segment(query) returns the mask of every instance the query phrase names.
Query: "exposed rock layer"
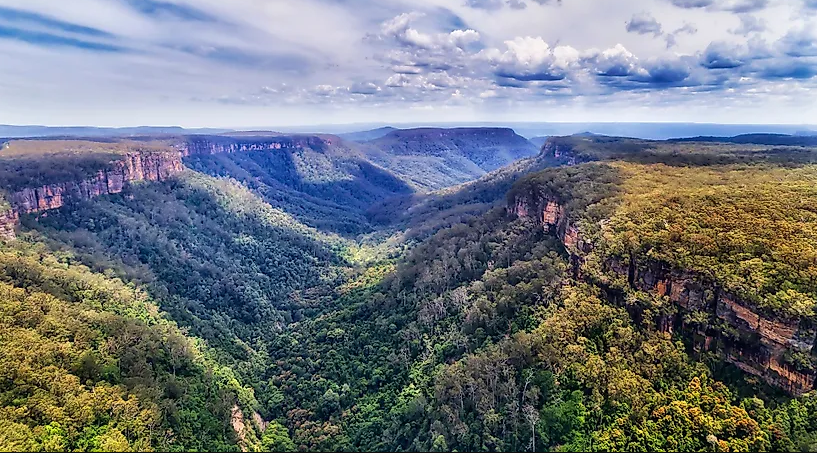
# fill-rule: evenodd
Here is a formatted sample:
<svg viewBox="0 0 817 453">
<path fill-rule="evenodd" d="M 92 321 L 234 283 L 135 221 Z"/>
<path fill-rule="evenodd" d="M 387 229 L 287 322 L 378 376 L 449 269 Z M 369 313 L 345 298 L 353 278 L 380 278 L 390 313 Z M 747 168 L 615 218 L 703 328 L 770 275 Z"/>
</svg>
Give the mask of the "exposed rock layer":
<svg viewBox="0 0 817 453">
<path fill-rule="evenodd" d="M 323 151 L 333 144 L 333 140 L 340 140 L 335 137 L 307 136 L 277 136 L 255 137 L 223 136 L 191 136 L 177 146 L 184 156 L 199 154 L 212 154 L 257 151 L 269 151 L 285 149 L 295 150 L 300 149 L 310 149 L 316 151 Z"/>
<path fill-rule="evenodd" d="M 170 152 L 161 153 L 127 153 L 122 160 L 112 162 L 109 168 L 86 180 L 51 184 L 20 190 L 9 195 L 8 201 L 12 208 L 0 214 L 0 238 L 11 239 L 15 238 L 15 228 L 21 214 L 36 213 L 58 208 L 71 200 L 84 200 L 107 194 L 121 193 L 127 185 L 140 181 L 163 181 L 184 169 L 179 152 Z"/>
</svg>

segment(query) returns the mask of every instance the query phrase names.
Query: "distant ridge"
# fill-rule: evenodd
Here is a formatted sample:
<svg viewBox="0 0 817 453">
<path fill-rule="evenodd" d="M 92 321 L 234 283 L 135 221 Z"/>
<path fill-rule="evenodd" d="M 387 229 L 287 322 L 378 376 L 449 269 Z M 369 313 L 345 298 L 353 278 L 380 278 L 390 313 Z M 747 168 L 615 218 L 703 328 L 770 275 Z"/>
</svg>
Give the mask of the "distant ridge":
<svg viewBox="0 0 817 453">
<path fill-rule="evenodd" d="M 116 128 L 87 127 L 83 126 L 73 127 L 53 127 L 30 125 L 32 126 L 0 125 L 0 138 L 70 137 L 112 137 L 162 135 L 220 134 L 233 131 L 229 129 L 206 128 L 188 129 L 176 126 L 163 127 L 147 126 Z"/>
<path fill-rule="evenodd" d="M 377 139 L 387 135 L 388 134 L 399 129 L 389 126 L 375 129 L 357 132 L 339 134 L 340 137 L 346 140 L 358 142 L 365 142 Z"/>
<path fill-rule="evenodd" d="M 817 146 L 817 136 L 776 134 L 744 134 L 731 137 L 725 137 L 703 136 L 687 138 L 680 138 L 668 140 L 674 142 L 710 142 L 723 143 L 746 144 L 756 144 L 776 146 Z"/>
</svg>

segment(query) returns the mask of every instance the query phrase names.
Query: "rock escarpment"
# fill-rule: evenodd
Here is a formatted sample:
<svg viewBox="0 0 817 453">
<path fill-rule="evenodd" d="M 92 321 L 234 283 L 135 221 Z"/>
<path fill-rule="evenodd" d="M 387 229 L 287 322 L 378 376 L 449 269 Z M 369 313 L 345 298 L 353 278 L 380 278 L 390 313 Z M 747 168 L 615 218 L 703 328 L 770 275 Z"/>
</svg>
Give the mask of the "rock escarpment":
<svg viewBox="0 0 817 453">
<path fill-rule="evenodd" d="M 163 181 L 184 169 L 179 152 L 170 152 L 126 153 L 122 159 L 112 162 L 108 169 L 99 171 L 96 175 L 84 180 L 55 183 L 36 187 L 26 188 L 9 194 L 6 199 L 12 207 L 0 214 L 0 238 L 9 239 L 15 238 L 15 228 L 19 221 L 19 215 L 42 212 L 61 207 L 70 200 L 84 200 L 107 194 L 121 193 L 127 185 L 140 181 Z"/>
<path fill-rule="evenodd" d="M 602 271 L 608 280 L 624 281 L 630 290 L 637 290 L 668 298 L 677 309 L 674 314 L 661 316 L 655 323 L 666 333 L 676 331 L 687 338 L 696 352 L 710 351 L 744 371 L 759 377 L 770 384 L 797 396 L 815 389 L 816 371 L 807 367 L 798 367 L 789 359 L 794 355 L 812 356 L 817 339 L 817 326 L 807 317 L 772 316 L 725 290 L 722 285 L 703 276 L 642 257 L 632 256 L 627 259 L 612 257 L 602 258 Z M 521 195 L 510 201 L 507 211 L 511 216 L 531 218 L 562 240 L 580 276 L 581 266 L 588 254 L 593 252 L 593 244 L 583 239 L 581 232 L 569 217 L 560 201 L 546 196 Z"/>
<path fill-rule="evenodd" d="M 270 151 L 286 149 L 292 150 L 307 149 L 320 152 L 325 150 L 340 140 L 335 137 L 306 136 L 196 136 L 192 136 L 175 146 L 181 151 L 183 156 L 202 154 L 213 154 L 258 151 Z"/>
</svg>

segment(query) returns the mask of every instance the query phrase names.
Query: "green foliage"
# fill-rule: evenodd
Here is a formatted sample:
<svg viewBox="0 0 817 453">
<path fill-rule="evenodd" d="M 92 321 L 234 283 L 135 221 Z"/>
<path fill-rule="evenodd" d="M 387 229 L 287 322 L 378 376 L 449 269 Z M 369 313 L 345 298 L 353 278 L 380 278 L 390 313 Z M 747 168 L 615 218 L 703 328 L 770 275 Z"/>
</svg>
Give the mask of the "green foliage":
<svg viewBox="0 0 817 453">
<path fill-rule="evenodd" d="M 261 450 L 268 452 L 293 452 L 297 451 L 296 446 L 290 438 L 287 428 L 276 421 L 273 421 L 267 426 L 261 439 Z"/>
<path fill-rule="evenodd" d="M 370 205 L 396 195 L 408 193 L 412 190 L 402 181 L 384 170 L 355 155 L 351 151 L 327 153 L 308 150 L 283 150 L 275 152 L 252 151 L 237 153 L 194 155 L 185 159 L 186 166 L 213 176 L 228 176 L 236 179 L 258 194 L 273 207 L 282 209 L 304 224 L 326 231 L 331 231 L 340 234 L 357 234 L 371 231 L 371 227 L 364 214 Z"/>
<path fill-rule="evenodd" d="M 533 159 L 445 193 L 409 197 L 363 212 L 368 206 L 404 189 L 379 172 L 313 149 L 297 153 L 249 153 L 187 159 L 198 170 L 242 181 L 187 172 L 176 180 L 132 187 L 122 194 L 70 205 L 43 218 L 25 217 L 29 231 L 17 245 L 0 253 L 0 450 L 200 450 L 349 451 L 808 451 L 817 447 L 817 403 L 814 395 L 776 399 L 733 392 L 701 361 L 689 356 L 680 338 L 656 331 L 655 319 L 673 311 L 665 299 L 640 292 L 621 293 L 575 272 L 601 269 L 606 259 L 636 256 L 704 274 L 780 316 L 811 316 L 814 298 L 814 167 L 736 164 L 784 155 L 768 148 L 689 144 L 674 148 L 662 143 L 603 138 L 571 139 L 580 159 L 606 161 L 533 173 L 515 184 L 524 172 L 553 164 L 557 160 Z M 570 261 L 559 241 L 532 219 L 510 219 L 501 205 L 506 196 L 557 199 L 597 245 L 583 264 Z M 404 231 L 381 230 L 356 242 L 320 231 L 350 234 L 371 231 L 370 219 Z M 792 352 L 783 359 L 797 370 L 815 366 L 810 354 Z M 683 321 L 702 329 L 712 322 L 707 312 L 688 312 Z"/>
<path fill-rule="evenodd" d="M 0 248 L 0 371 L 0 449 L 10 451 L 67 451 L 72 450 L 122 451 L 179 450 L 233 450 L 237 448 L 226 424 L 238 383 L 222 379 L 217 365 L 205 358 L 199 345 L 162 316 L 145 294 L 118 280 L 92 273 L 85 267 L 73 264 L 70 256 L 56 257 L 39 244 L 20 244 L 15 248 Z"/>
<path fill-rule="evenodd" d="M 479 178 L 489 172 L 510 164 L 518 159 L 534 156 L 537 152 L 536 147 L 510 129 L 467 128 L 453 129 L 427 129 L 402 130 L 393 131 L 382 137 L 368 142 L 361 147 L 370 160 L 409 182 L 421 191 L 439 190 Z"/>
<path fill-rule="evenodd" d="M 173 151 L 157 143 L 139 143 L 113 140 L 90 142 L 92 141 L 36 139 L 32 140 L 13 140 L 0 151 L 0 189 L 8 193 L 27 188 L 34 188 L 49 184 L 84 181 L 97 176 L 98 172 L 110 168 L 112 163 L 122 159 L 125 153 L 148 153 Z"/>
</svg>

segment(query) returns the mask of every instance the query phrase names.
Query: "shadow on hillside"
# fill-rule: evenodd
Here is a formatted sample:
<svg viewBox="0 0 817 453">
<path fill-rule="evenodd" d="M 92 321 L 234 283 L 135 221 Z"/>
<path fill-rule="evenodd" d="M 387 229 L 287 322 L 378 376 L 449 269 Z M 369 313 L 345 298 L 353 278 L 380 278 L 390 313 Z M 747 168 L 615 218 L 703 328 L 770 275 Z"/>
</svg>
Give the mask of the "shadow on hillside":
<svg viewBox="0 0 817 453">
<path fill-rule="evenodd" d="M 398 195 L 410 194 L 414 189 L 387 171 L 361 160 L 334 161 L 329 165 L 325 162 L 307 162 L 303 158 L 297 163 L 291 152 L 250 152 L 192 156 L 185 159 L 185 164 L 191 169 L 213 176 L 233 178 L 246 185 L 274 207 L 281 209 L 305 224 L 325 232 L 337 233 L 343 236 L 353 236 L 371 231 L 372 227 L 364 212 L 372 205 Z"/>
</svg>

